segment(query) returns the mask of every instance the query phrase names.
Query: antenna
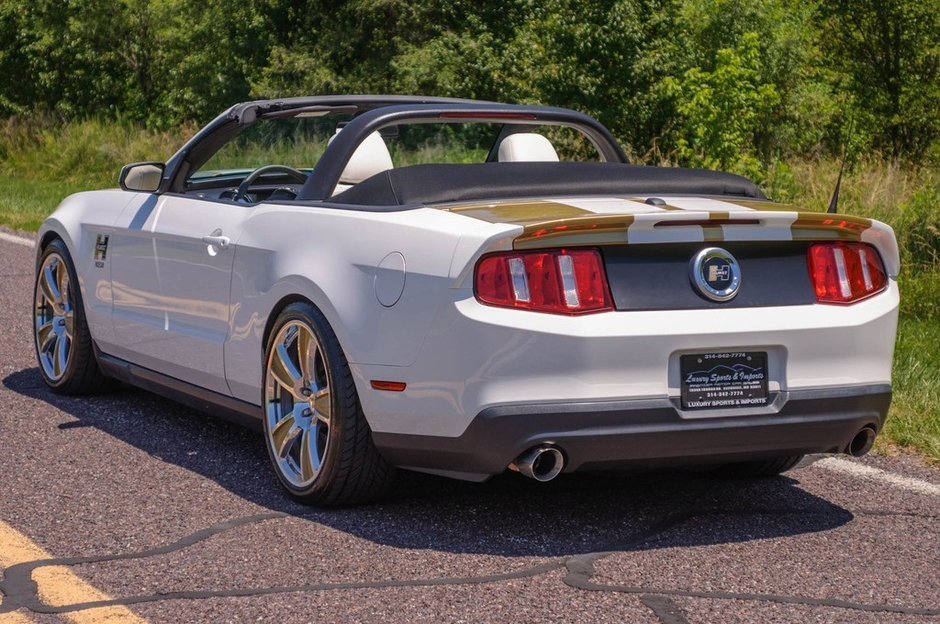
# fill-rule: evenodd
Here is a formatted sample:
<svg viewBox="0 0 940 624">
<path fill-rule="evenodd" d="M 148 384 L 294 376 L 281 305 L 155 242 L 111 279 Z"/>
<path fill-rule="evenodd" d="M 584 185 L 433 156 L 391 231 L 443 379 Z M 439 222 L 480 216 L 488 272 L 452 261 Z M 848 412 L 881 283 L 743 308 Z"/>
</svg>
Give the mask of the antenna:
<svg viewBox="0 0 940 624">
<path fill-rule="evenodd" d="M 850 119 L 849 131 L 845 142 L 843 145 L 843 153 L 839 172 L 836 184 L 826 213 L 833 214 L 837 213 L 837 208 L 842 177 L 845 165 L 847 159 L 848 151 L 846 146 L 851 137 L 852 131 L 854 127 L 854 114 Z"/>
<path fill-rule="evenodd" d="M 837 213 L 837 207 L 841 182 L 845 163 L 845 157 L 843 154 L 843 157 L 838 177 L 838 178 L 826 213 L 833 214 Z"/>
</svg>

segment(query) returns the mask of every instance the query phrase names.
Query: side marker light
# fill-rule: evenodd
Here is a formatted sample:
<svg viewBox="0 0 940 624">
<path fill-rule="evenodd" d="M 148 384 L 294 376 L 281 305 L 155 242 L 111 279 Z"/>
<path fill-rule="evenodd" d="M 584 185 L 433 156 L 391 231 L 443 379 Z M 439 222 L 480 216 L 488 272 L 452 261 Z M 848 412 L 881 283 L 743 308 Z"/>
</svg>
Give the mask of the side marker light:
<svg viewBox="0 0 940 624">
<path fill-rule="evenodd" d="M 402 382 L 379 380 L 371 380 L 370 383 L 373 389 L 386 391 L 401 392 L 406 389 L 406 383 Z"/>
</svg>

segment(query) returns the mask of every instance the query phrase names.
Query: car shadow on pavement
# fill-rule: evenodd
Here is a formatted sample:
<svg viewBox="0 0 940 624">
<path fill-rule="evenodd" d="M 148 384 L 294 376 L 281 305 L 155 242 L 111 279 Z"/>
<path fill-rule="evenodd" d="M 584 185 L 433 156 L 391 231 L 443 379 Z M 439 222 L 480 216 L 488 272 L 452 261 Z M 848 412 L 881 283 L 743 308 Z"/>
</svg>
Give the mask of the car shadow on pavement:
<svg viewBox="0 0 940 624">
<path fill-rule="evenodd" d="M 538 483 L 511 472 L 482 483 L 470 483 L 402 471 L 388 495 L 377 503 L 351 508 L 323 510 L 301 506 L 284 494 L 272 473 L 260 433 L 126 386 L 96 397 L 63 397 L 48 391 L 35 367 L 10 374 L 1 381 L 8 390 L 45 403 L 76 420 L 55 424 L 62 431 L 91 426 L 158 458 L 207 478 L 247 501 L 294 518 L 317 523 L 378 544 L 396 548 L 510 556 L 551 557 L 614 551 L 640 550 L 753 541 L 826 531 L 845 525 L 854 518 L 850 511 L 800 489 L 799 481 L 789 476 L 765 479 L 730 479 L 702 470 L 651 471 L 611 474 L 562 475 L 550 483 Z"/>
</svg>

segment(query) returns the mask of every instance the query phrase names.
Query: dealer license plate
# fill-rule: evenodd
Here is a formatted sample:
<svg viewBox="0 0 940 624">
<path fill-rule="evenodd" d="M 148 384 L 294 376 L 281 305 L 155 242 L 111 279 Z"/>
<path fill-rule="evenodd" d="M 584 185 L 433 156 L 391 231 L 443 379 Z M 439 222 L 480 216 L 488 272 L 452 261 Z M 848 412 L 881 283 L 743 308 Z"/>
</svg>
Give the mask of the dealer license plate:
<svg viewBox="0 0 940 624">
<path fill-rule="evenodd" d="M 719 352 L 683 355 L 680 359 L 681 383 L 681 400 L 683 409 L 712 409 L 758 407 L 768 405 L 767 352 L 742 352 L 728 351 Z"/>
</svg>

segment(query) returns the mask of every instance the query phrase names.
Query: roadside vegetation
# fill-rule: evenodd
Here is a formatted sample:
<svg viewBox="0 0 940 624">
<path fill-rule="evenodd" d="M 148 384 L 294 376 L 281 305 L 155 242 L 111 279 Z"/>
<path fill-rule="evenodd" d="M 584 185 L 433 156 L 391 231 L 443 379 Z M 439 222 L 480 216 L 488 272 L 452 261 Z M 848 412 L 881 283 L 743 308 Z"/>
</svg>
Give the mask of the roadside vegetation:
<svg viewBox="0 0 940 624">
<path fill-rule="evenodd" d="M 32 232 L 65 195 L 79 190 L 116 186 L 117 173 L 126 162 L 167 159 L 196 129 L 235 101 L 307 94 L 352 93 L 407 93 L 565 106 L 591 114 L 610 128 L 635 162 L 713 168 L 742 174 L 756 181 L 770 197 L 812 210 L 825 211 L 843 158 L 846 162 L 839 212 L 881 219 L 896 228 L 903 256 L 901 317 L 894 372 L 895 395 L 891 417 L 879 448 L 911 447 L 940 462 L 940 187 L 940 0 L 609 0 L 508 0 L 496 3 L 473 0 L 247 0 L 243 2 L 168 0 L 0 0 L 0 225 Z"/>
</svg>

